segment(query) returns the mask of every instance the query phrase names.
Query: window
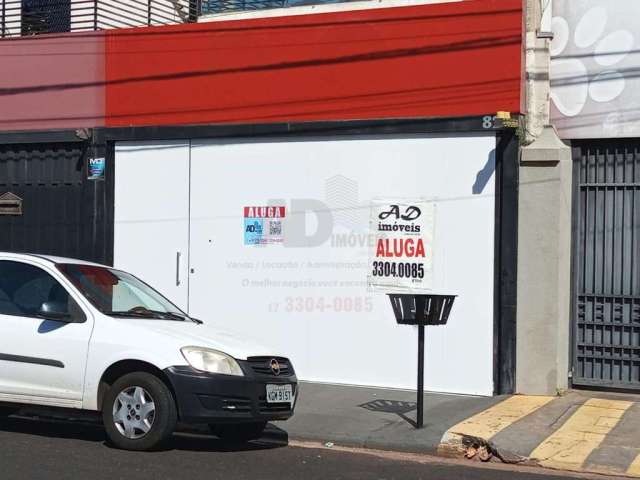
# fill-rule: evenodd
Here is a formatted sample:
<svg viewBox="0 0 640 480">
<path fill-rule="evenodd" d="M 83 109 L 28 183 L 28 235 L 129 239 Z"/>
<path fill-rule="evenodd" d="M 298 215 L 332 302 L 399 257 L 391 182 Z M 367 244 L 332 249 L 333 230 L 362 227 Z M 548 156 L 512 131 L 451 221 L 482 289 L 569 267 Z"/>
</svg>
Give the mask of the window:
<svg viewBox="0 0 640 480">
<path fill-rule="evenodd" d="M 98 266 L 78 264 L 58 264 L 57 267 L 90 302 L 99 310 L 106 315 L 127 317 L 135 317 L 177 320 L 184 320 L 188 318 L 182 311 L 159 293 L 132 275 L 125 272 Z"/>
<path fill-rule="evenodd" d="M 38 267 L 25 263 L 10 261 L 0 261 L 0 314 L 17 316 L 36 317 L 44 317 L 40 312 L 43 303 L 55 304 L 56 310 L 76 318 L 84 315 L 79 307 L 67 291 L 58 281 L 45 271 Z"/>
<path fill-rule="evenodd" d="M 21 10 L 22 26 L 22 36 L 50 33 L 69 32 L 71 29 L 71 4 L 70 0 L 22 0 Z"/>
<path fill-rule="evenodd" d="M 200 14 L 214 14 L 233 11 L 248 11 L 281 8 L 301 6 L 327 4 L 348 2 L 353 0 L 200 0 Z"/>
</svg>

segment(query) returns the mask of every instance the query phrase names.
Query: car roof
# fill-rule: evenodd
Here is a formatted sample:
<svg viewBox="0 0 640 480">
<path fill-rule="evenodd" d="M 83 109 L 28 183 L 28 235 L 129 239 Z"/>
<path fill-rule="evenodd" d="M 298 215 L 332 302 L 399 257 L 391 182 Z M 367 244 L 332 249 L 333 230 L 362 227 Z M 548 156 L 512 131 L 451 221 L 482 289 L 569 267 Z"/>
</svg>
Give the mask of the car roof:
<svg viewBox="0 0 640 480">
<path fill-rule="evenodd" d="M 57 256 L 26 253 L 4 252 L 0 251 L 0 259 L 29 260 L 36 260 L 45 261 L 54 264 L 59 264 L 63 263 L 70 264 L 89 265 L 106 267 L 108 266 L 86 261 L 83 260 Z"/>
</svg>

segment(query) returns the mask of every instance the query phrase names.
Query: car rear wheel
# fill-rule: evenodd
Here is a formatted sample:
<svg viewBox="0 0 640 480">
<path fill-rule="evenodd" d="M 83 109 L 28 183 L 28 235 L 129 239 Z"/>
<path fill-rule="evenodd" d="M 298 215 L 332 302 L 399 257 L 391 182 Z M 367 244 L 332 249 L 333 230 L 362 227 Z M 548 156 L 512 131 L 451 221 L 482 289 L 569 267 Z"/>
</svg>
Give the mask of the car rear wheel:
<svg viewBox="0 0 640 480">
<path fill-rule="evenodd" d="M 122 449 L 142 451 L 155 449 L 162 445 L 173 434 L 177 421 L 177 410 L 175 402 L 170 390 L 160 379 L 150 373 L 142 372 L 135 372 L 123 376 L 114 383 L 106 394 L 103 403 L 103 421 L 108 437 L 115 446 Z"/>
<path fill-rule="evenodd" d="M 256 422 L 254 423 L 226 424 L 210 425 L 210 429 L 213 434 L 225 441 L 242 443 L 258 439 L 262 436 L 266 426 L 266 422 Z"/>
</svg>

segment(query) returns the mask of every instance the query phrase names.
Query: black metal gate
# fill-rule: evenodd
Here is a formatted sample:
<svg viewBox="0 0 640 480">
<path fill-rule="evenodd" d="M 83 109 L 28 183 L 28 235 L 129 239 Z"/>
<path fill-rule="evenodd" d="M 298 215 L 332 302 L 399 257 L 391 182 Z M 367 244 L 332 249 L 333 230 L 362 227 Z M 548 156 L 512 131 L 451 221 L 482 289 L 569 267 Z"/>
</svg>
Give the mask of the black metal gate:
<svg viewBox="0 0 640 480">
<path fill-rule="evenodd" d="M 574 279 L 573 328 L 573 384 L 577 386 L 591 386 L 640 390 L 640 139 L 574 141 L 574 196 L 573 275 Z"/>
<path fill-rule="evenodd" d="M 66 256 L 108 263 L 112 262 L 112 242 L 113 230 L 111 216 L 112 206 L 107 197 L 109 189 L 105 181 L 92 181 L 87 179 L 87 142 L 57 142 L 44 144 L 0 144 L 0 199 L 4 196 L 18 202 L 14 197 L 21 199 L 21 212 L 17 213 L 0 208 L 0 251 L 25 252 Z"/>
</svg>

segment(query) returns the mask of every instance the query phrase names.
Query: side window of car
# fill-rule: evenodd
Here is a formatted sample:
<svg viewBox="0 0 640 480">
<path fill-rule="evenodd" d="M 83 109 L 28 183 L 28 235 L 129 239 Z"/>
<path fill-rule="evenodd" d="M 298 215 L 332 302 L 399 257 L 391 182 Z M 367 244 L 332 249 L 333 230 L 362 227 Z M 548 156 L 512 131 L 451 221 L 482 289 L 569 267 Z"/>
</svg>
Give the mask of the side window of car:
<svg viewBox="0 0 640 480">
<path fill-rule="evenodd" d="M 43 305 L 47 304 L 48 308 L 60 313 L 68 315 L 72 318 L 85 317 L 80 308 L 67 291 L 54 277 L 39 267 L 25 263 L 1 260 L 0 265 L 0 314 L 17 316 L 40 317 Z"/>
</svg>

